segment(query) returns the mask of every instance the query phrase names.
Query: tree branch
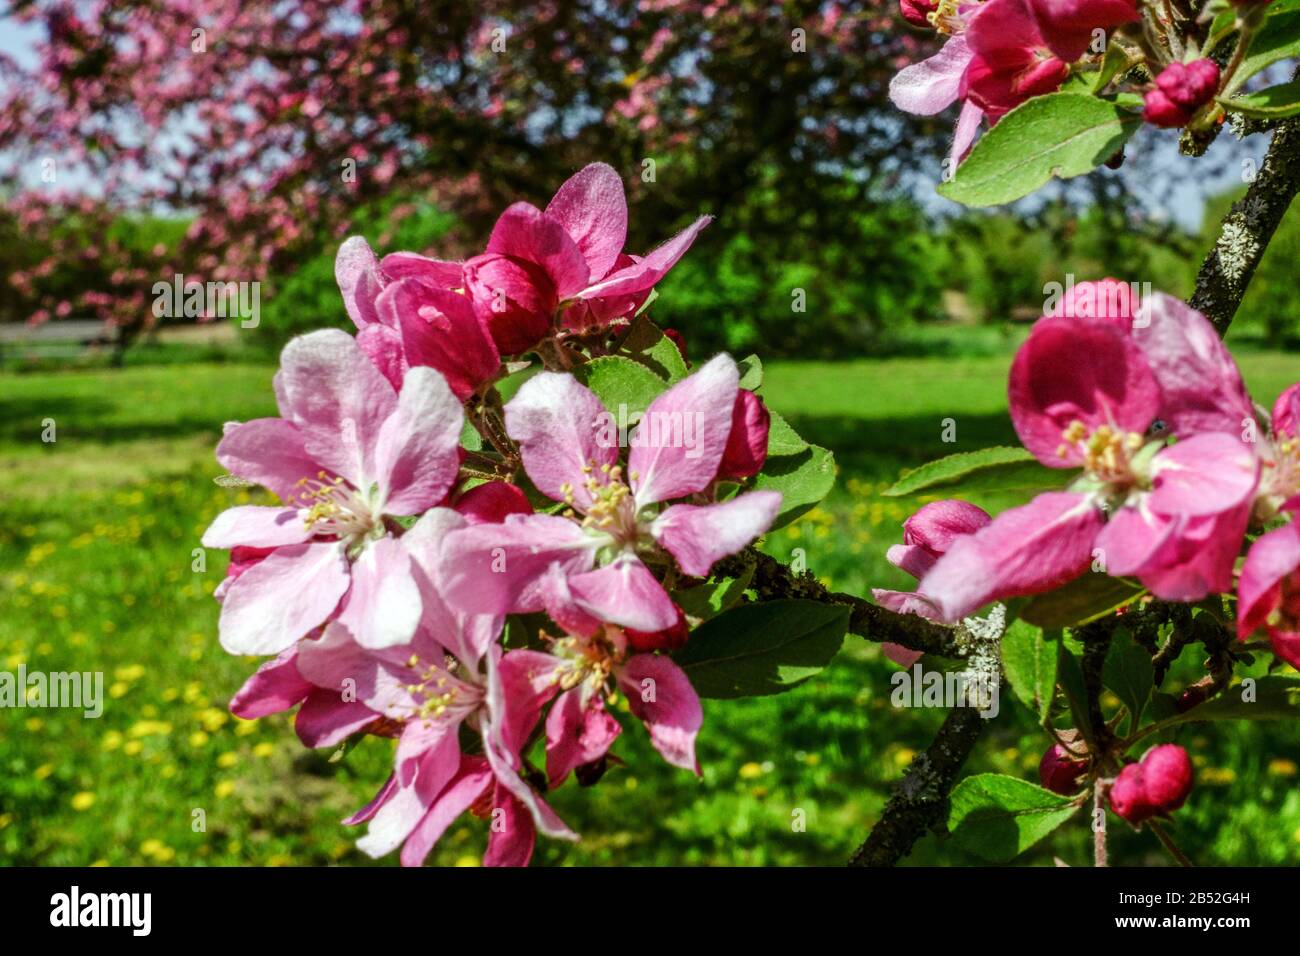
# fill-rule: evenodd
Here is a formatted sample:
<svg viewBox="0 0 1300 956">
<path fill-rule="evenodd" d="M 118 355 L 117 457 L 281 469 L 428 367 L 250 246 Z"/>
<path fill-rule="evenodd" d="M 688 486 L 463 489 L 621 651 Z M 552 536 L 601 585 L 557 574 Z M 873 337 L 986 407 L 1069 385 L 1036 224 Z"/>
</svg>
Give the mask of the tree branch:
<svg viewBox="0 0 1300 956">
<path fill-rule="evenodd" d="M 1221 225 L 1218 239 L 1202 263 L 1190 304 L 1208 317 L 1222 336 L 1226 333 L 1274 233 L 1300 187 L 1300 117 L 1279 122 L 1261 168 L 1244 197 L 1236 203 Z"/>
<path fill-rule="evenodd" d="M 742 578 L 752 570 L 751 588 L 757 592 L 761 600 L 799 598 L 844 606 L 850 609 L 849 631 L 869 641 L 896 643 L 908 649 L 950 658 L 965 658 L 971 655 L 975 641 L 965 628 L 940 625 L 915 615 L 897 613 L 852 595 L 829 591 L 809 571 L 795 572 L 775 558 L 751 548 L 718 562 L 712 571 L 715 575 Z"/>
<path fill-rule="evenodd" d="M 958 774 L 982 733 L 986 722 L 975 708 L 959 706 L 950 711 L 931 745 L 914 759 L 885 807 L 879 820 L 865 841 L 850 858 L 849 865 L 867 867 L 892 866 L 908 854 L 920 836 L 946 819 L 948 808 L 948 796 L 955 784 Z"/>
</svg>

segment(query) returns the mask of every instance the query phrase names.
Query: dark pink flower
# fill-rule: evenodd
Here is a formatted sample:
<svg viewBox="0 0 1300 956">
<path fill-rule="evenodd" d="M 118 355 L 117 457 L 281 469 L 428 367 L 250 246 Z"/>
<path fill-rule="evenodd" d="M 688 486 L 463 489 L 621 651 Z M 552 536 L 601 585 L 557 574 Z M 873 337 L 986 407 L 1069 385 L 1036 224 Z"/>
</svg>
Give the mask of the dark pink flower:
<svg viewBox="0 0 1300 956">
<path fill-rule="evenodd" d="M 770 415 L 761 398 L 749 390 L 741 389 L 737 394 L 730 434 L 717 475 L 718 479 L 741 480 L 757 474 L 762 468 L 766 460 L 770 425 Z"/>
<path fill-rule="evenodd" d="M 1254 542 L 1242 567 L 1238 587 L 1237 627 L 1239 636 L 1243 641 L 1260 629 L 1267 632 L 1277 655 L 1300 670 L 1300 528 L 1292 521 L 1281 527 L 1268 532 Z"/>
</svg>

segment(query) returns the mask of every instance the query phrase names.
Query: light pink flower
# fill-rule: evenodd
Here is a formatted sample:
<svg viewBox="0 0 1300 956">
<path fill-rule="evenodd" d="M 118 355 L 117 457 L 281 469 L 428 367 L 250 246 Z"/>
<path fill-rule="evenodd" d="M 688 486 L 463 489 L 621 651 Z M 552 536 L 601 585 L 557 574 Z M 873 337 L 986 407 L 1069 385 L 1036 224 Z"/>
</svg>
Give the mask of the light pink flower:
<svg viewBox="0 0 1300 956">
<path fill-rule="evenodd" d="M 257 419 L 230 429 L 217 447 L 217 459 L 234 475 L 263 485 L 279 495 L 282 506 L 238 506 L 219 514 L 202 538 L 205 547 L 271 549 L 270 553 L 231 581 L 224 593 L 220 622 L 221 643 L 234 654 L 278 654 L 321 625 L 337 612 L 366 646 L 380 647 L 409 641 L 420 615 L 420 602 L 405 546 L 389 532 L 388 516 L 417 515 L 439 503 L 451 488 L 459 467 L 459 438 L 463 417 L 460 403 L 433 369 L 412 369 L 398 394 L 348 334 L 326 329 L 294 340 L 285 347 L 275 387 L 282 418 Z"/>
<path fill-rule="evenodd" d="M 926 504 L 903 522 L 904 535 L 903 544 L 891 546 L 886 553 L 888 561 L 920 581 L 958 537 L 978 531 L 991 521 L 990 516 L 980 508 L 960 500 L 943 500 Z M 931 620 L 937 617 L 937 609 L 920 593 L 873 589 L 873 596 L 881 606 L 900 613 L 913 613 Z M 911 667 L 923 654 L 892 643 L 884 643 L 881 648 L 890 659 L 905 667 Z"/>
<path fill-rule="evenodd" d="M 556 563 L 568 577 L 568 586 L 578 607 L 603 621 L 644 632 L 662 631 L 675 625 L 679 612 L 642 557 L 662 562 L 666 551 L 687 576 L 706 576 L 716 560 L 741 550 L 770 526 L 781 506 L 778 492 L 753 491 L 722 502 L 661 504 L 703 495 L 712 485 L 728 444 L 738 394 L 738 370 L 729 356 L 720 355 L 654 400 L 631 435 L 626 478 L 621 464 L 616 422 L 594 394 L 569 375 L 543 372 L 526 382 L 505 409 L 507 429 L 520 446 L 525 472 L 540 492 L 570 507 L 564 514 L 509 515 L 502 524 L 473 526 L 450 536 L 449 599 L 476 613 L 523 613 L 542 609 L 541 579 Z"/>
<path fill-rule="evenodd" d="M 631 711 L 644 722 L 652 743 L 668 763 L 700 773 L 693 743 L 704 718 L 699 699 L 683 671 L 666 656 L 650 653 L 636 653 L 624 631 L 587 613 L 569 589 L 566 576 L 554 565 L 542 583 L 543 600 L 548 613 L 567 633 L 551 643 L 552 680 L 560 693 L 547 718 L 547 772 L 551 787 L 558 786 L 572 769 L 601 759 L 622 730 L 617 722 L 605 709 L 604 698 L 616 689 L 625 693 Z"/>
</svg>

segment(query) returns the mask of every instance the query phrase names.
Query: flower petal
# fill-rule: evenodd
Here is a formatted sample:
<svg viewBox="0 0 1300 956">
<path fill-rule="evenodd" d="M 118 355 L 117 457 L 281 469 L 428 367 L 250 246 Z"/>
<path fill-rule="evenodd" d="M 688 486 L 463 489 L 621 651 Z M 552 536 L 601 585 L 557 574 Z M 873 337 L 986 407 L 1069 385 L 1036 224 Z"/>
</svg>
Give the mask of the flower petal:
<svg viewBox="0 0 1300 956">
<path fill-rule="evenodd" d="M 669 506 L 652 522 L 651 533 L 657 542 L 672 554 L 683 572 L 694 577 L 704 577 L 718 559 L 739 552 L 769 528 L 779 512 L 782 498 L 779 493 L 771 491 L 755 491 L 742 494 L 728 501 L 704 506 L 677 504 Z"/>
<path fill-rule="evenodd" d="M 467 296 L 435 287 L 417 279 L 404 279 L 391 284 L 380 297 L 378 308 L 399 328 L 405 357 L 410 366 L 428 366 L 442 373 L 459 400 L 463 401 L 482 385 L 496 377 L 500 367 L 500 357 L 486 325 Z"/>
<path fill-rule="evenodd" d="M 668 763 L 700 774 L 700 769 L 695 753 L 695 739 L 704 718 L 698 696 L 682 669 L 664 655 L 640 654 L 631 657 L 618 675 L 619 685 L 626 695 L 631 710 L 646 726 L 654 746 Z"/>
<path fill-rule="evenodd" d="M 935 604 L 939 619 L 953 624 L 991 601 L 1044 592 L 1072 580 L 1089 567 L 1093 544 L 1102 524 L 1101 512 L 1088 498 L 1079 494 L 1056 492 L 1039 495 L 1028 504 L 1000 513 L 990 524 L 971 535 L 959 537 L 918 585 L 918 593 Z"/>
<path fill-rule="evenodd" d="M 582 610 L 604 621 L 639 631 L 656 632 L 673 626 L 677 620 L 677 609 L 660 583 L 638 558 L 625 554 L 610 564 L 595 570 L 569 576 L 568 584 L 576 605 Z"/>
<path fill-rule="evenodd" d="M 1266 533 L 1252 543 L 1242 567 L 1238 585 L 1238 636 L 1244 640 L 1265 624 L 1269 615 L 1281 605 L 1281 583 L 1300 568 L 1300 527 L 1292 521 Z"/>
<path fill-rule="evenodd" d="M 264 663 L 244 684 L 231 700 L 229 707 L 232 714 L 244 720 L 252 720 L 288 710 L 302 702 L 315 687 L 299 673 L 296 664 L 296 650 L 291 647 L 275 658 Z"/>
<path fill-rule="evenodd" d="M 351 565 L 352 583 L 338 618 L 351 632 L 357 643 L 363 647 L 376 649 L 406 644 L 413 638 L 421 617 L 421 602 L 420 593 L 412 573 L 411 559 L 401 540 L 390 537 L 385 537 L 368 545 Z"/>
<path fill-rule="evenodd" d="M 202 536 L 201 542 L 204 547 L 230 549 L 237 547 L 274 548 L 285 545 L 301 543 L 312 537 L 312 533 L 299 516 L 297 509 L 274 506 L 243 505 L 230 508 L 219 514 Z"/>
<path fill-rule="evenodd" d="M 724 353 L 715 357 L 694 373 L 654 399 L 647 408 L 630 439 L 629 474 L 638 507 L 695 493 L 707 487 L 716 475 L 727 444 L 738 390 L 739 375 L 734 361 Z"/>
<path fill-rule="evenodd" d="M 702 216 L 680 233 L 631 265 L 617 269 L 599 281 L 578 292 L 576 297 L 582 299 L 621 297 L 636 294 L 650 289 L 664 277 L 688 250 L 698 235 L 712 220 L 713 216 Z M 562 293 L 560 298 L 568 298 L 567 294 Z"/>
<path fill-rule="evenodd" d="M 375 305 L 375 300 L 384 287 L 384 281 L 375 256 L 365 239 L 359 236 L 353 236 L 345 240 L 339 247 L 335 262 L 335 276 L 348 314 L 358 329 L 380 321 Z"/>
<path fill-rule="evenodd" d="M 526 472 L 538 489 L 556 501 L 565 501 L 567 488 L 579 510 L 586 512 L 593 503 L 586 483 L 593 477 L 592 465 L 598 473 L 601 467 L 617 463 L 619 452 L 617 440 L 610 441 L 610 415 L 598 398 L 571 375 L 551 372 L 541 372 L 526 381 L 504 410 L 507 433 L 519 444 Z"/>
<path fill-rule="evenodd" d="M 962 34 L 951 37 L 935 55 L 904 68 L 895 75 L 889 85 L 889 98 L 898 108 L 910 114 L 928 116 L 941 112 L 957 100 L 961 78 L 973 55 Z"/>
<path fill-rule="evenodd" d="M 350 736 L 376 720 L 380 716 L 358 701 L 345 701 L 338 692 L 319 688 L 312 690 L 302 704 L 295 719 L 295 731 L 304 745 L 312 749 L 336 746 Z"/>
<path fill-rule="evenodd" d="M 546 719 L 546 769 L 550 787 L 558 787 L 574 768 L 596 761 L 605 755 L 621 731 L 620 725 L 605 709 L 603 700 L 599 694 L 592 694 L 585 707 L 581 688 L 574 688 L 562 694 L 551 709 Z"/>
<path fill-rule="evenodd" d="M 1159 413 L 1174 434 L 1181 438 L 1208 431 L 1241 434 L 1246 422 L 1254 420 L 1254 408 L 1235 363 L 1212 325 L 1202 314 L 1169 295 L 1154 293 L 1145 297 L 1134 320 L 1132 336 L 1144 351 L 1164 397 Z"/>
<path fill-rule="evenodd" d="M 222 604 L 219 627 L 221 644 L 229 653 L 255 655 L 278 654 L 323 623 L 335 609 L 348 588 L 350 579 L 347 561 L 341 546 L 335 542 L 310 542 L 280 548 L 240 575 L 231 585 Z"/>
<path fill-rule="evenodd" d="M 1149 500 L 1152 510 L 1163 514 L 1193 516 L 1211 515 L 1234 508 L 1252 495 L 1258 482 L 1260 463 L 1253 450 L 1231 434 L 1210 432 L 1194 435 L 1161 450 L 1152 460 L 1151 471 L 1153 487 Z"/>
<path fill-rule="evenodd" d="M 336 329 L 326 329 L 295 338 L 283 349 L 278 382 L 285 406 L 281 412 L 301 430 L 307 454 L 331 472 L 348 480 L 357 489 L 366 489 L 377 477 L 373 453 L 383 424 L 396 408 L 398 395 L 350 335 Z"/>
<path fill-rule="evenodd" d="M 487 762 L 479 758 L 463 757 L 460 768 L 456 775 L 446 786 L 406 839 L 399 858 L 402 866 L 413 867 L 422 865 L 433 847 L 452 823 L 479 798 L 492 781 L 492 774 Z"/>
<path fill-rule="evenodd" d="M 464 420 L 462 406 L 441 375 L 430 367 L 411 368 L 405 379 L 395 412 L 384 421 L 375 448 L 375 476 L 380 484 L 385 513 L 395 515 L 417 515 L 439 503 L 446 495 L 455 480 L 460 464 L 459 440 Z"/>
<path fill-rule="evenodd" d="M 583 252 L 561 223 L 528 203 L 517 202 L 506 209 L 498 219 L 489 238 L 486 252 L 534 263 L 542 267 L 554 287 L 557 297 L 562 300 L 579 291 L 587 284 L 590 274 Z"/>
<path fill-rule="evenodd" d="M 628 212 L 623 184 L 615 169 L 604 163 L 591 163 L 569 178 L 560 188 L 545 209 L 546 216 L 561 224 L 580 249 L 586 261 L 590 276 L 596 278 L 606 275 L 615 264 L 626 240 Z"/>
<path fill-rule="evenodd" d="M 552 563 L 558 563 L 569 573 L 583 572 L 592 566 L 599 540 L 587 535 L 576 522 L 559 516 L 540 515 L 512 515 L 500 524 L 481 524 L 454 531 L 448 535 L 441 567 L 444 594 L 451 605 L 476 614 L 526 613 L 543 609 L 539 580 Z"/>
<path fill-rule="evenodd" d="M 271 489 L 285 504 L 292 504 L 300 490 L 298 483 L 302 478 L 316 478 L 322 467 L 306 450 L 304 435 L 290 422 L 280 418 L 262 418 L 235 425 L 227 430 L 216 449 L 216 458 L 220 464 L 235 476 Z"/>
<path fill-rule="evenodd" d="M 1160 410 L 1160 391 L 1143 354 L 1133 341 L 1111 325 L 1080 319 L 1053 316 L 1039 320 L 1016 355 L 1010 372 L 1009 397 L 1012 421 L 1024 445 L 1044 465 L 1060 468 L 1077 467 L 1083 459 L 1075 444 L 1063 444 L 1063 431 L 1077 420 L 1091 430 L 1104 425 L 1143 435 Z"/>
</svg>

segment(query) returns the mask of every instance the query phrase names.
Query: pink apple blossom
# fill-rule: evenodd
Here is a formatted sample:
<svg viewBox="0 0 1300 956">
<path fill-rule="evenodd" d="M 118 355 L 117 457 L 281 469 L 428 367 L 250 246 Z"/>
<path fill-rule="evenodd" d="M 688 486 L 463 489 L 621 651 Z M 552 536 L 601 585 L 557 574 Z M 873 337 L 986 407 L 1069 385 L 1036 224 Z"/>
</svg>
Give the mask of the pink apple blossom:
<svg viewBox="0 0 1300 956">
<path fill-rule="evenodd" d="M 274 385 L 282 417 L 253 420 L 228 430 L 217 449 L 217 459 L 235 476 L 264 485 L 280 497 L 281 506 L 241 505 L 221 513 L 203 535 L 205 547 L 271 549 L 270 553 L 233 579 L 224 592 L 220 622 L 221 644 L 233 653 L 276 655 L 338 613 L 365 645 L 378 647 L 404 643 L 413 634 L 421 608 L 405 547 L 391 532 L 388 516 L 418 515 L 443 500 L 458 475 L 462 408 L 442 377 L 432 369 L 413 369 L 396 392 L 347 333 L 326 329 L 294 339 L 285 347 Z"/>
<path fill-rule="evenodd" d="M 596 396 L 570 375 L 543 371 L 526 382 L 506 407 L 506 429 L 519 445 L 526 474 L 540 492 L 569 507 L 563 514 L 510 515 L 499 525 L 480 525 L 452 533 L 454 561 L 448 576 L 449 598 L 469 610 L 481 613 L 521 613 L 543 609 L 539 582 L 555 563 L 568 577 L 568 586 L 578 607 L 607 622 L 644 632 L 663 631 L 678 622 L 678 610 L 646 561 L 661 567 L 671 556 L 685 575 L 704 576 L 718 559 L 742 549 L 768 528 L 779 510 L 781 495 L 770 491 L 752 491 L 721 502 L 708 496 L 729 442 L 738 394 L 738 371 L 732 358 L 722 354 L 653 400 L 630 437 L 626 471 L 622 465 L 615 422 Z"/>
<path fill-rule="evenodd" d="M 1048 467 L 1083 470 L 1064 491 L 1043 493 L 1028 504 L 1002 513 L 983 529 L 957 540 L 921 581 L 917 590 L 938 608 L 941 620 L 954 621 L 993 600 L 1048 591 L 1082 574 L 1100 557 L 1108 574 L 1135 576 L 1156 595 L 1173 600 L 1193 600 L 1230 589 L 1233 566 L 1249 519 L 1260 470 L 1259 458 L 1238 432 L 1212 429 L 1236 424 L 1243 394 L 1235 367 L 1209 345 L 1210 323 L 1193 310 L 1173 309 L 1162 296 L 1145 305 L 1130 334 L 1111 321 L 1050 316 L 1039 321 L 1012 364 L 1009 389 L 1012 420 L 1025 447 Z M 1147 432 L 1159 415 L 1165 417 L 1180 440 L 1173 446 Z"/>
</svg>

